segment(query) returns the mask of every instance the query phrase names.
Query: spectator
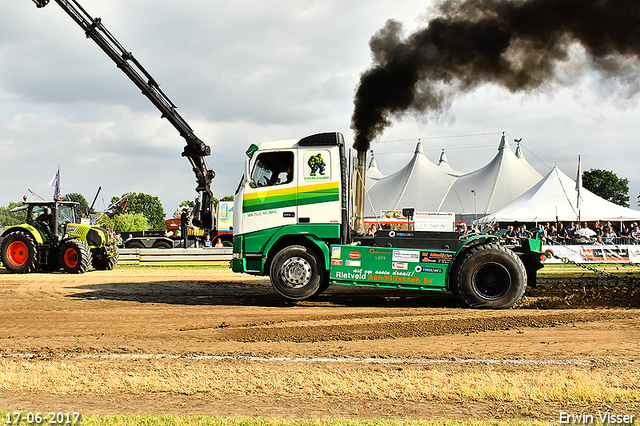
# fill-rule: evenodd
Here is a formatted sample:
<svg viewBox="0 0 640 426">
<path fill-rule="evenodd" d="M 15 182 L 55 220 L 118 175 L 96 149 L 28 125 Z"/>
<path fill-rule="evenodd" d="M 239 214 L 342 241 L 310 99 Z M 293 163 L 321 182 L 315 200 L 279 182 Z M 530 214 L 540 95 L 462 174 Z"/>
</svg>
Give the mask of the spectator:
<svg viewBox="0 0 640 426">
<path fill-rule="evenodd" d="M 480 231 L 476 225 L 472 224 L 470 226 L 467 234 L 472 235 L 479 234 L 480 232 Z"/>
<path fill-rule="evenodd" d="M 620 235 L 624 240 L 625 243 L 628 243 L 630 238 L 631 232 L 627 226 L 623 224 L 622 229 Z"/>
<path fill-rule="evenodd" d="M 553 225 L 551 225 L 549 231 L 548 229 L 546 241 L 550 244 L 556 244 L 557 242 L 558 233 L 556 227 Z"/>
<path fill-rule="evenodd" d="M 216 241 L 215 247 L 218 248 L 224 247 L 224 246 L 220 238 L 217 238 Z"/>
<path fill-rule="evenodd" d="M 557 242 L 560 244 L 568 244 L 569 240 L 569 238 L 565 227 L 560 226 L 557 231 Z"/>
<path fill-rule="evenodd" d="M 505 238 L 507 244 L 514 245 L 518 244 L 517 243 L 518 236 L 512 225 L 507 226 L 507 232 L 505 233 L 503 237 Z"/>
<path fill-rule="evenodd" d="M 206 248 L 211 248 L 212 246 L 212 242 L 209 234 L 207 234 L 203 243 L 203 247 Z"/>
<path fill-rule="evenodd" d="M 571 222 L 570 224 L 566 226 L 565 231 L 566 229 L 567 238 L 569 239 L 574 238 L 574 233 L 576 229 L 574 222 Z"/>
<path fill-rule="evenodd" d="M 599 219 L 597 220 L 591 228 L 596 234 L 598 236 L 602 235 L 602 230 Z"/>
<path fill-rule="evenodd" d="M 519 234 L 518 232 L 518 237 L 522 240 L 526 239 L 531 237 L 531 233 L 527 230 L 527 228 L 525 224 L 524 223 L 521 227 Z"/>
<path fill-rule="evenodd" d="M 634 223 L 634 226 L 632 230 L 631 229 L 631 234 L 632 240 L 634 244 L 638 244 L 640 241 L 640 229 L 636 223 Z"/>
<path fill-rule="evenodd" d="M 604 242 L 607 244 L 613 244 L 614 239 L 617 237 L 617 233 L 616 235 L 614 228 L 612 226 L 608 226 L 604 235 Z M 600 236 L 597 237 L 600 238 Z"/>
</svg>

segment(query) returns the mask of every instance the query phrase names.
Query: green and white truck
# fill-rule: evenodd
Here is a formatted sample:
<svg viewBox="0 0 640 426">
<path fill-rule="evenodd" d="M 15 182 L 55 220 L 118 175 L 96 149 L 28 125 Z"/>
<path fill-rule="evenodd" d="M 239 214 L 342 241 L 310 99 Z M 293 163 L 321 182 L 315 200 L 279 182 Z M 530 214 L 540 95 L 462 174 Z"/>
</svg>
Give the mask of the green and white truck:
<svg viewBox="0 0 640 426">
<path fill-rule="evenodd" d="M 495 235 L 477 235 L 460 238 L 457 232 L 400 231 L 380 230 L 373 236 L 364 236 L 357 223 L 362 213 L 351 200 L 349 183 L 353 181 L 348 170 L 344 139 L 340 133 L 322 133 L 300 139 L 251 145 L 247 153 L 245 171 L 235 196 L 233 271 L 269 276 L 274 288 L 287 299 L 304 300 L 320 293 L 332 285 L 351 285 L 434 291 L 452 291 L 464 306 L 480 308 L 510 308 L 523 296 L 527 282 L 535 286 L 536 271 L 542 267 L 543 256 L 540 239 L 528 239 L 516 252 L 502 246 Z M 355 184 L 355 198 L 362 197 L 364 186 Z M 360 155 L 357 163 L 364 164 L 364 157 Z M 365 182 L 361 174 L 355 182 Z"/>
</svg>

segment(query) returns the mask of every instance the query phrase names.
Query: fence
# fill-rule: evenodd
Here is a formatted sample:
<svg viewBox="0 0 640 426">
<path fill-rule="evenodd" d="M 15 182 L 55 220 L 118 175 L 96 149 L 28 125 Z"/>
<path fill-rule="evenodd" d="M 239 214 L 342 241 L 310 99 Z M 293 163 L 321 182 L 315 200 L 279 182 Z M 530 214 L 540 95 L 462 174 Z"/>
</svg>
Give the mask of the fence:
<svg viewBox="0 0 640 426">
<path fill-rule="evenodd" d="M 179 265 L 202 265 L 225 264 L 231 261 L 232 257 L 232 248 L 201 248 L 183 249 L 179 248 L 167 249 L 120 249 L 119 264 L 126 264 L 152 266 Z"/>
</svg>

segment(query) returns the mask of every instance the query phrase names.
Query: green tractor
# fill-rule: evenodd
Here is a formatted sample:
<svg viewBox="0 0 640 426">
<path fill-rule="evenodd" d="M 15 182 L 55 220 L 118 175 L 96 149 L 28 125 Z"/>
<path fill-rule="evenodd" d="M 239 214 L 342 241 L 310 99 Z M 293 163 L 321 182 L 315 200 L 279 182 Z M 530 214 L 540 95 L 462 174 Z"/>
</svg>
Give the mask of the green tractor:
<svg viewBox="0 0 640 426">
<path fill-rule="evenodd" d="M 112 270 L 118 261 L 118 249 L 113 238 L 106 229 L 96 226 L 82 223 L 78 214 L 78 203 L 63 201 L 38 201 L 28 202 L 14 210 L 27 210 L 27 219 L 25 224 L 7 227 L 3 232 L 0 247 L 1 260 L 5 268 L 11 273 L 25 273 L 37 270 L 56 271 L 61 268 L 68 273 L 85 273 L 91 265 L 97 270 Z"/>
</svg>

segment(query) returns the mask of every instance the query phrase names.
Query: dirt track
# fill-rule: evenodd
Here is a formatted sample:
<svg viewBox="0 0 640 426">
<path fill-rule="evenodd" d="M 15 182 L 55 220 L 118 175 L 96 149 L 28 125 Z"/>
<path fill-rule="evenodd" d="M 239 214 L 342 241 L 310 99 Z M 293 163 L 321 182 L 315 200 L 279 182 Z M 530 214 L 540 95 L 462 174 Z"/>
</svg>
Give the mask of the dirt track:
<svg viewBox="0 0 640 426">
<path fill-rule="evenodd" d="M 108 355 L 108 365 L 155 365 L 159 363 L 187 365 L 216 365 L 222 362 L 257 363 L 290 374 L 292 368 L 287 360 L 271 361 L 271 357 L 306 358 L 310 369 L 335 370 L 335 364 L 314 358 L 365 358 L 433 361 L 413 368 L 442 368 L 451 372 L 520 370 L 538 374 L 547 369 L 577 368 L 579 361 L 588 364 L 584 369 L 607 368 L 638 374 L 640 323 L 635 299 L 609 307 L 600 299 L 597 308 L 585 309 L 585 298 L 567 297 L 566 291 L 553 300 L 533 290 L 529 301 L 510 311 L 483 311 L 459 309 L 449 294 L 440 294 L 347 287 L 333 287 L 312 302 L 286 303 L 272 290 L 267 279 L 234 274 L 225 269 L 183 268 L 119 268 L 110 272 L 92 272 L 79 276 L 60 274 L 11 275 L 0 269 L 0 361 L 7 363 L 40 363 L 63 359 L 81 366 L 105 362 L 91 355 Z M 530 401 L 504 402 L 432 400 L 312 397 L 230 392 L 222 397 L 168 393 L 145 394 L 30 391 L 0 388 L 0 409 L 46 410 L 82 410 L 87 413 L 165 413 L 309 417 L 342 416 L 431 418 L 436 417 L 527 417 L 532 410 Z M 535 416 L 556 421 L 559 410 L 580 412 L 585 406 L 551 401 L 544 406 L 535 406 Z M 119 354 L 144 356 L 175 355 L 171 360 L 123 357 Z M 348 368 L 363 369 L 397 368 L 364 363 Z M 640 400 L 629 406 L 610 405 L 613 409 L 639 410 Z M 236 356 L 251 356 L 259 359 L 233 361 Z M 206 356 L 224 356 L 230 359 L 212 360 Z M 566 309 L 540 309 L 559 306 Z M 507 363 L 519 359 L 521 364 Z M 561 366 L 569 359 L 569 367 Z"/>
</svg>

